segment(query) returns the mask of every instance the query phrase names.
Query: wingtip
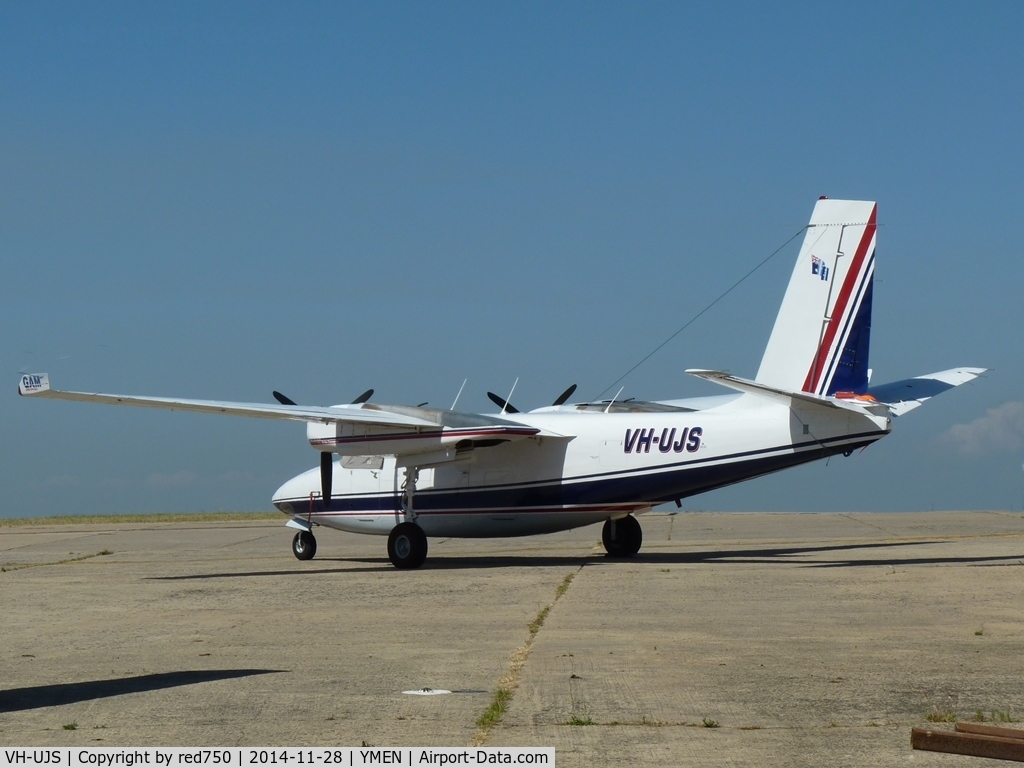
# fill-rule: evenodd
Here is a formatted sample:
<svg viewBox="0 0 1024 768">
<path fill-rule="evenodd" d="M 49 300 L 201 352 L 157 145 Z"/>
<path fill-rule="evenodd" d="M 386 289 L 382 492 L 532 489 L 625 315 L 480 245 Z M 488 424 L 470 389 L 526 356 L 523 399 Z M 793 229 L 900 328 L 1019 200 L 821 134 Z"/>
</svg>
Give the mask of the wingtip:
<svg viewBox="0 0 1024 768">
<path fill-rule="evenodd" d="M 40 394 L 49 390 L 50 386 L 47 373 L 39 373 L 35 374 L 23 374 L 20 379 L 18 391 L 20 396 L 30 396 Z"/>
</svg>

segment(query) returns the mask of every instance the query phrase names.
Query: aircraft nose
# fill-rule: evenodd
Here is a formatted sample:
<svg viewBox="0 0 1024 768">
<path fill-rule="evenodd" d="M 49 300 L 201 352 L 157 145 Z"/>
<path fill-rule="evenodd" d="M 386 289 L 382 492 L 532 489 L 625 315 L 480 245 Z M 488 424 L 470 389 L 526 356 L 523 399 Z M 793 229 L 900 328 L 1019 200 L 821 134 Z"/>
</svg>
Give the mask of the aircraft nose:
<svg viewBox="0 0 1024 768">
<path fill-rule="evenodd" d="M 274 494 L 272 498 L 272 504 L 280 511 L 289 515 L 294 514 L 294 508 L 292 504 L 283 493 L 283 492 L 287 485 L 287 484 L 281 486 Z"/>
<path fill-rule="evenodd" d="M 274 493 L 272 497 L 272 502 L 275 507 L 286 514 L 304 513 L 306 506 L 301 506 L 305 501 L 308 505 L 309 493 L 317 487 L 319 475 L 318 470 L 311 470 L 292 478 L 281 485 Z"/>
<path fill-rule="evenodd" d="M 280 486 L 274 493 L 272 497 L 272 503 L 277 509 L 286 514 L 294 514 L 294 503 L 296 499 L 295 490 L 296 490 L 295 483 L 296 478 L 292 478 Z"/>
</svg>

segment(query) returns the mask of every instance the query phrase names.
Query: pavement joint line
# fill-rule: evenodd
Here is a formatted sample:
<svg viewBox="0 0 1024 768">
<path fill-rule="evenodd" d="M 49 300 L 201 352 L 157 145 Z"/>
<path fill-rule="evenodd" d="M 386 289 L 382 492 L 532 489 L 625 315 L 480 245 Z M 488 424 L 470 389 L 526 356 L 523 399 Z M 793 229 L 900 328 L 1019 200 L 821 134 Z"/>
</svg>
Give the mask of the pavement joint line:
<svg viewBox="0 0 1024 768">
<path fill-rule="evenodd" d="M 56 541 L 62 546 L 68 546 L 72 545 L 76 542 L 81 543 L 87 539 L 91 539 L 102 536 L 113 535 L 105 531 L 99 531 L 97 532 L 83 532 L 78 536 L 62 538 Z M 12 552 L 23 549 L 27 549 L 36 546 L 39 542 L 31 541 L 25 541 L 14 546 L 5 547 L 2 552 Z"/>
<path fill-rule="evenodd" d="M 70 525 L 131 525 L 219 523 L 227 524 L 234 523 L 266 523 L 274 521 L 283 521 L 281 513 L 264 511 L 251 513 L 174 513 L 87 515 L 72 515 L 35 518 L 8 518 L 0 519 L 0 528 L 37 528 L 51 526 L 56 527 Z"/>
<path fill-rule="evenodd" d="M 861 520 L 853 517 L 852 513 L 837 513 L 839 516 L 859 524 L 874 528 L 890 536 L 892 532 L 885 529 L 880 526 L 876 525 L 865 520 Z"/>
<path fill-rule="evenodd" d="M 77 563 L 97 557 L 115 554 L 109 550 L 102 550 L 102 551 L 64 559 L 58 561 L 38 563 L 10 564 L 4 564 L 0 565 L 0 573 L 6 573 L 24 569 L 49 566 Z"/>
<path fill-rule="evenodd" d="M 232 542 L 219 546 L 218 549 L 228 549 L 258 541 L 261 541 L 273 535 L 273 533 L 266 533 L 250 538 Z"/>
<path fill-rule="evenodd" d="M 587 563 L 582 563 L 565 576 L 556 589 L 554 599 L 540 610 L 535 618 L 527 625 L 528 635 L 526 642 L 510 654 L 508 670 L 499 680 L 491 704 L 477 720 L 478 730 L 470 746 L 478 747 L 486 744 L 493 726 L 500 722 L 504 713 L 511 703 L 520 680 L 522 670 L 530 654 L 534 641 L 550 611 L 566 593 L 575 576 L 581 572 Z"/>
</svg>

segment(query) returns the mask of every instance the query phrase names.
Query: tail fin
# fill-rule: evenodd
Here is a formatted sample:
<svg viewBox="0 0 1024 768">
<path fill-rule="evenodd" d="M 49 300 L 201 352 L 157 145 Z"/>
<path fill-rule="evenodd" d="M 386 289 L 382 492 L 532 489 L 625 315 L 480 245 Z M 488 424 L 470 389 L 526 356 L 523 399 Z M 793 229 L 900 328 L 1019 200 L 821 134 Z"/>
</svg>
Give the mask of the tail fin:
<svg viewBox="0 0 1024 768">
<path fill-rule="evenodd" d="M 876 232 L 876 206 L 875 202 L 822 199 L 816 204 L 784 298 L 755 381 L 762 384 L 820 395 L 832 395 L 838 391 L 866 392 L 868 385 L 868 361 Z"/>
</svg>

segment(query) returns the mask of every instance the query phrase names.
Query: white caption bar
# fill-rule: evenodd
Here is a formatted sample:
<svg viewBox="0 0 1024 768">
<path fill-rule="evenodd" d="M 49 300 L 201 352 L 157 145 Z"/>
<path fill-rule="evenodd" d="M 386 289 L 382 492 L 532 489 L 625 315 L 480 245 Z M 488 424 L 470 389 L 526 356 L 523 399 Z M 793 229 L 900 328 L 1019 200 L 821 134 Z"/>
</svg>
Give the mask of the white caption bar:
<svg viewBox="0 0 1024 768">
<path fill-rule="evenodd" d="M 172 748 L 156 747 L 122 748 L 93 747 L 83 748 L 9 748 L 0 749 L 0 768 L 34 768 L 38 766 L 70 768 L 134 768 L 138 766 L 165 766 L 169 768 L 200 766 L 248 768 L 252 766 L 281 766 L 285 768 L 298 768 L 302 766 L 337 766 L 347 768 L 366 768 L 370 766 L 427 766 L 431 767 L 509 765 L 554 767 L 555 763 L 555 748 L 433 747 L 400 748 L 378 747 L 344 748 L 223 748 L 217 749 L 180 747 Z"/>
</svg>

